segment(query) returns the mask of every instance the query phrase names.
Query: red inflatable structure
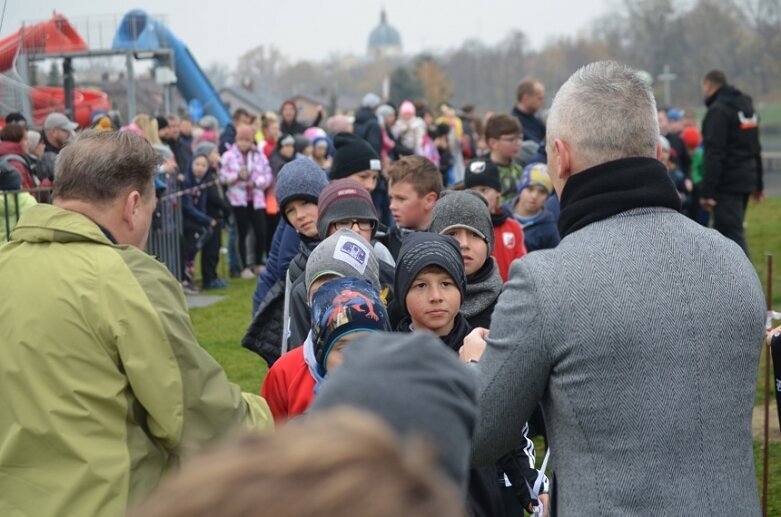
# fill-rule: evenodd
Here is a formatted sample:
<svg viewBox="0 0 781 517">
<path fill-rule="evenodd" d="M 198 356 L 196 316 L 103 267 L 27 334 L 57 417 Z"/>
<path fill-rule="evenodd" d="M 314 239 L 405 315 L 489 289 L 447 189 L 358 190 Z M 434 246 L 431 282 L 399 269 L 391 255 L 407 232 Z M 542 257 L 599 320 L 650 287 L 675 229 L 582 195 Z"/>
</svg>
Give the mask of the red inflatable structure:
<svg viewBox="0 0 781 517">
<path fill-rule="evenodd" d="M 56 13 L 51 20 L 24 27 L 15 33 L 0 40 L 0 73 L 12 68 L 17 55 L 20 51 L 29 53 L 57 55 L 66 52 L 77 52 L 89 50 L 87 44 L 65 17 Z M 65 111 L 64 89 L 57 87 L 34 87 L 31 93 L 34 123 L 39 127 L 43 126 L 45 118 L 52 111 Z M 107 95 L 99 90 L 81 89 L 74 89 L 74 120 L 82 127 L 90 126 L 90 114 L 96 110 L 108 111 L 111 106 Z"/>
</svg>

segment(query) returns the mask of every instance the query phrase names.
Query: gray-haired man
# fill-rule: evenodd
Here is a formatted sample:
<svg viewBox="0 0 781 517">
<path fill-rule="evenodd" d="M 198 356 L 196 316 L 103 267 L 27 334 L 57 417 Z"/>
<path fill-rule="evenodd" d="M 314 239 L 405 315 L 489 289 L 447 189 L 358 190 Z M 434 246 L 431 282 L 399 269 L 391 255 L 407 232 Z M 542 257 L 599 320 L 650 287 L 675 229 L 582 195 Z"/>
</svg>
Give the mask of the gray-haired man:
<svg viewBox="0 0 781 517">
<path fill-rule="evenodd" d="M 655 101 L 650 90 L 634 70 L 608 61 L 583 66 L 564 84 L 554 100 L 548 122 L 548 169 L 562 205 L 559 227 L 562 238 L 558 248 L 536 252 L 512 264 L 509 279 L 494 311 L 486 346 L 478 334 L 470 336 L 460 354 L 464 360 L 478 360 L 480 420 L 474 443 L 474 463 L 487 464 L 517 444 L 518 431 L 541 400 L 552 450 L 553 479 L 552 508 L 560 515 L 674 515 L 759 514 L 752 450 L 751 418 L 765 307 L 761 288 L 752 266 L 738 245 L 680 215 L 677 194 L 658 158 L 660 153 Z"/>
</svg>

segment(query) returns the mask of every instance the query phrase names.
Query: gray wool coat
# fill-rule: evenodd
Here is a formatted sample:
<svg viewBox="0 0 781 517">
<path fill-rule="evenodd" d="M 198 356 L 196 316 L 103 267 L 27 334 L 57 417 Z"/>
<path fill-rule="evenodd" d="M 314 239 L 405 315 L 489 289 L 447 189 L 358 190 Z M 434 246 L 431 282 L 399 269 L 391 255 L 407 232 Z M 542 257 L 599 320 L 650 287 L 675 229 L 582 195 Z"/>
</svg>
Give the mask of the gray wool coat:
<svg viewBox="0 0 781 517">
<path fill-rule="evenodd" d="M 474 442 L 473 465 L 486 465 L 518 444 L 521 429 L 540 400 L 544 409 L 555 477 L 553 498 L 557 515 L 677 515 L 696 516 L 760 514 L 752 450 L 751 422 L 759 355 L 764 334 L 765 301 L 756 272 L 738 245 L 667 208 L 637 208 L 591 224 L 565 237 L 556 249 L 534 252 L 512 264 L 510 276 L 494 311 L 487 348 L 478 365 L 480 418 Z"/>
</svg>

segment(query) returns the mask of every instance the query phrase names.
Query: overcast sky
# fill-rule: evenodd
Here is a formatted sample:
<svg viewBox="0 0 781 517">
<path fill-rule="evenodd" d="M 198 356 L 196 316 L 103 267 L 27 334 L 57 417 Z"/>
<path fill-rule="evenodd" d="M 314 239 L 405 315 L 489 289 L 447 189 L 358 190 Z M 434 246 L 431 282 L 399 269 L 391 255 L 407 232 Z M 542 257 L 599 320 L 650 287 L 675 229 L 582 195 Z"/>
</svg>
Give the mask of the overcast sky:
<svg viewBox="0 0 781 517">
<path fill-rule="evenodd" d="M 323 59 L 334 53 L 365 55 L 369 32 L 378 24 L 381 7 L 385 5 L 389 22 L 400 32 L 405 53 L 414 54 L 423 50 L 439 50 L 458 47 L 465 39 L 476 38 L 488 44 L 496 43 L 511 30 L 519 29 L 527 35 L 533 47 L 540 48 L 551 38 L 560 35 L 574 35 L 587 28 L 593 19 L 606 12 L 617 0 L 480 0 L 476 2 L 453 0 L 298 0 L 278 1 L 254 0 L 5 0 L 6 6 L 0 36 L 5 37 L 18 30 L 22 23 L 48 19 L 55 9 L 73 21 L 92 48 L 110 46 L 113 29 L 124 14 L 135 7 L 146 10 L 151 14 L 164 16 L 171 31 L 185 43 L 202 66 L 221 61 L 233 68 L 242 53 L 259 45 L 274 45 L 292 59 Z M 87 29 L 85 22 L 88 17 L 93 20 Z"/>
</svg>

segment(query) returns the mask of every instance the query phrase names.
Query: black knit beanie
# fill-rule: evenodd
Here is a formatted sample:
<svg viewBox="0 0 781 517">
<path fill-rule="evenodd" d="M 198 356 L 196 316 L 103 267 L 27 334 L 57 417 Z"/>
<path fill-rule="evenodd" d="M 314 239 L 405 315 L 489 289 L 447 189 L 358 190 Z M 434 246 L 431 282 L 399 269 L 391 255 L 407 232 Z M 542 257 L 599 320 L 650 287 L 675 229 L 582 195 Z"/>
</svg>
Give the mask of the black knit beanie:
<svg viewBox="0 0 781 517">
<path fill-rule="evenodd" d="M 367 170 L 371 170 L 380 171 L 381 167 L 380 159 L 376 151 L 372 148 L 370 144 L 360 137 L 353 134 L 344 132 L 337 134 L 334 138 L 334 142 L 335 152 L 330 173 L 330 180 L 345 178 L 356 173 Z"/>
<path fill-rule="evenodd" d="M 409 314 L 404 301 L 415 278 L 423 269 L 429 266 L 438 266 L 445 270 L 452 278 L 461 292 L 461 298 L 463 303 L 466 286 L 466 278 L 463 260 L 458 242 L 450 236 L 441 235 L 429 232 L 414 232 L 404 238 L 397 262 L 394 286 L 394 296 L 399 300 L 405 316 Z"/>
</svg>

